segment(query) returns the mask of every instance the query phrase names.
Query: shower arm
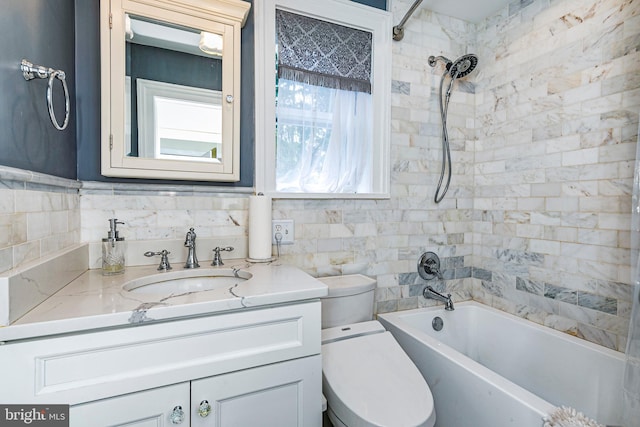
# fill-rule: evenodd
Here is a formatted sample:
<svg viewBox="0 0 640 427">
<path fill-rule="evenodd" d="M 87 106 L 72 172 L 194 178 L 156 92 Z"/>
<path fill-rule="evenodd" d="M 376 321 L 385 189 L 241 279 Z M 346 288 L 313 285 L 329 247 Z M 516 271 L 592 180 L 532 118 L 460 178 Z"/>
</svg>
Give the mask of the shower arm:
<svg viewBox="0 0 640 427">
<path fill-rule="evenodd" d="M 423 0 L 416 0 L 410 8 L 402 19 L 399 24 L 393 27 L 393 40 L 398 41 L 402 40 L 404 36 L 404 26 L 406 22 L 418 7 Z"/>
<path fill-rule="evenodd" d="M 438 60 L 443 61 L 448 72 L 449 68 L 450 69 L 453 63 L 451 60 L 443 56 L 430 56 L 428 59 L 428 63 L 431 67 L 435 67 L 436 65 Z"/>
</svg>

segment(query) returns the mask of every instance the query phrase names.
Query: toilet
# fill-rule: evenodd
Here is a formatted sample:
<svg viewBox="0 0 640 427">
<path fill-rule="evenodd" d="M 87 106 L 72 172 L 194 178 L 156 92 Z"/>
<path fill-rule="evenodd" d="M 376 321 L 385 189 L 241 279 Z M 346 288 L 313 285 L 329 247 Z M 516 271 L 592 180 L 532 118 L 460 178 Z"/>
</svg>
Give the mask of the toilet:
<svg viewBox="0 0 640 427">
<path fill-rule="evenodd" d="M 390 333 L 378 322 L 373 320 L 374 291 L 377 281 L 362 275 L 345 275 L 318 279 L 328 286 L 328 296 L 322 299 L 322 361 L 323 393 L 327 401 L 327 415 L 334 427 L 433 427 L 436 419 L 433 397 L 428 385 L 417 368 Z"/>
</svg>

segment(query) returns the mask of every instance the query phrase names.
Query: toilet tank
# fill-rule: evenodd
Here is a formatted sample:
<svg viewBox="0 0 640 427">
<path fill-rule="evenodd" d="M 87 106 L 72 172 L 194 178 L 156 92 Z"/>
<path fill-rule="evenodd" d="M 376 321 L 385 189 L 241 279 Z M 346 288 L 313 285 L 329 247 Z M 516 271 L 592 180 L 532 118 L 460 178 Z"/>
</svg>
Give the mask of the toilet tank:
<svg viewBox="0 0 640 427">
<path fill-rule="evenodd" d="M 349 275 L 325 277 L 317 279 L 328 285 L 328 293 L 327 297 L 321 298 L 322 312 L 322 329 L 372 320 L 373 318 L 374 296 L 374 291 L 377 281 L 361 274 L 355 274 Z"/>
</svg>

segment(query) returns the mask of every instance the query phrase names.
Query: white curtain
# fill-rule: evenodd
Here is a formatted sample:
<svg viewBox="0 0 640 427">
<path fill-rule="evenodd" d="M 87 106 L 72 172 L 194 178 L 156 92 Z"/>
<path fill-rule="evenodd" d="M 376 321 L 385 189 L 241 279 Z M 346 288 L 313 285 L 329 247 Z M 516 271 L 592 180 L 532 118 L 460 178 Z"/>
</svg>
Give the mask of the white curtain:
<svg viewBox="0 0 640 427">
<path fill-rule="evenodd" d="M 371 124 L 372 110 L 371 95 L 367 93 L 320 87 L 292 81 L 280 78 L 278 87 L 276 165 L 276 190 L 286 192 L 325 193 L 355 193 L 370 192 L 372 188 L 372 128 Z"/>
<path fill-rule="evenodd" d="M 633 203 L 633 211 L 631 232 L 632 254 L 632 275 L 631 282 L 634 287 L 634 295 L 626 353 L 626 361 L 624 379 L 624 399 L 623 408 L 625 427 L 635 427 L 640 425 L 640 127 L 639 129 L 634 180 Z"/>
</svg>

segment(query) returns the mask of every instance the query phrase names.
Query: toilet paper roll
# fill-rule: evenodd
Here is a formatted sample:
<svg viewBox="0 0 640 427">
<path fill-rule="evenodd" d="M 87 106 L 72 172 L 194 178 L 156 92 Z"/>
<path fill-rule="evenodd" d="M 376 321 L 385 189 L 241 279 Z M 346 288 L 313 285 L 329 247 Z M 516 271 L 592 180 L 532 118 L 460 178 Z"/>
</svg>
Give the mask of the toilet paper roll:
<svg viewBox="0 0 640 427">
<path fill-rule="evenodd" d="M 272 244 L 271 238 L 272 218 L 272 203 L 270 197 L 262 195 L 249 196 L 249 229 L 248 233 L 249 243 L 249 260 L 258 262 L 271 260 Z"/>
</svg>

